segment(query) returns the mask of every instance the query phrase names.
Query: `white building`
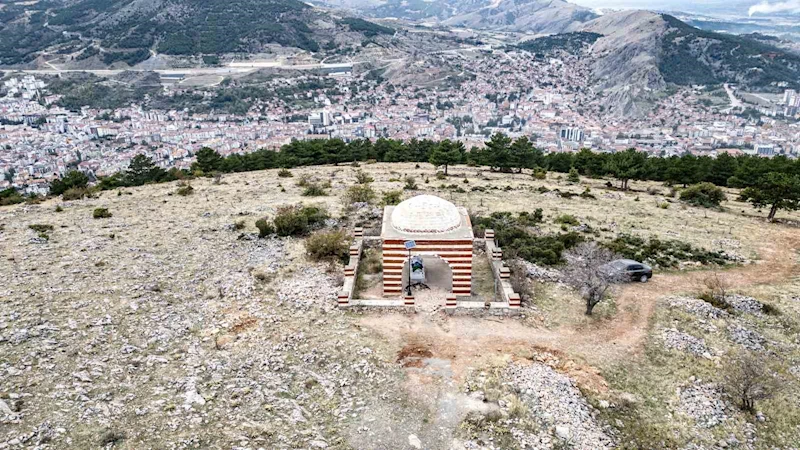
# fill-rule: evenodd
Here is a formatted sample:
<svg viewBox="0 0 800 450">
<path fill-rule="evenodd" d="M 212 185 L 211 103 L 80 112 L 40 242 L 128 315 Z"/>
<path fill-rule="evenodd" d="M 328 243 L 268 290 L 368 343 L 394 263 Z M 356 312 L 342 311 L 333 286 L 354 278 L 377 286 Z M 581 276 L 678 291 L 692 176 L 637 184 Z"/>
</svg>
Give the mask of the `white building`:
<svg viewBox="0 0 800 450">
<path fill-rule="evenodd" d="M 560 131 L 560 138 L 563 140 L 573 142 L 580 142 L 584 140 L 584 132 L 582 128 L 574 127 L 562 127 Z"/>
<path fill-rule="evenodd" d="M 775 148 L 773 144 L 769 143 L 758 143 L 754 145 L 754 153 L 759 156 L 763 156 L 767 157 L 774 156 L 775 152 Z"/>
</svg>

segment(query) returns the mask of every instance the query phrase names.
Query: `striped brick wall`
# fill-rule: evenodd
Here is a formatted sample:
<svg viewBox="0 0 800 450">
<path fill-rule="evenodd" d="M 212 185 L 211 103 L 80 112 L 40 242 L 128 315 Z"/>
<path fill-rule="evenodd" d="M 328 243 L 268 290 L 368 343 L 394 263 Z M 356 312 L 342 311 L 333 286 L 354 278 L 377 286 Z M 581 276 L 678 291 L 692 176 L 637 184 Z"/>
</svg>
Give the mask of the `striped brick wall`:
<svg viewBox="0 0 800 450">
<path fill-rule="evenodd" d="M 471 294 L 471 283 L 473 243 L 471 239 L 463 240 L 422 240 L 416 241 L 417 247 L 412 250 L 412 255 L 436 255 L 448 263 L 452 271 L 453 281 L 453 294 L 461 296 L 467 296 Z M 401 296 L 403 283 L 402 277 L 403 267 L 408 258 L 408 252 L 405 248 L 403 240 L 383 240 L 383 270 L 384 296 Z"/>
</svg>

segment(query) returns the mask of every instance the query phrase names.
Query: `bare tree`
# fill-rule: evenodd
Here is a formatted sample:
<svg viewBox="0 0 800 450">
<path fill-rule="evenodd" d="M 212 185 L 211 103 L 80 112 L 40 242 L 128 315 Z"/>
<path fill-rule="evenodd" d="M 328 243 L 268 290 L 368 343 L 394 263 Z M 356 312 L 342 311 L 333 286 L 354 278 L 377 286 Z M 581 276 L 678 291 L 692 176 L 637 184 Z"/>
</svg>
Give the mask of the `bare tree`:
<svg viewBox="0 0 800 450">
<path fill-rule="evenodd" d="M 716 271 L 714 271 L 704 278 L 703 282 L 712 297 L 724 303 L 725 303 L 730 289 L 730 283 Z"/>
<path fill-rule="evenodd" d="M 726 371 L 723 376 L 723 387 L 728 394 L 738 401 L 740 409 L 753 413 L 755 406 L 755 402 L 771 398 L 779 387 L 778 381 L 768 368 L 764 358 L 748 352 L 743 352 L 729 360 Z"/>
<path fill-rule="evenodd" d="M 567 262 L 567 266 L 563 273 L 565 282 L 580 292 L 586 302 L 586 315 L 591 315 L 594 307 L 606 298 L 612 286 L 622 281 L 624 274 L 607 265 L 616 258 L 615 254 L 609 250 L 600 246 L 594 242 L 581 243 L 564 254 Z"/>
</svg>

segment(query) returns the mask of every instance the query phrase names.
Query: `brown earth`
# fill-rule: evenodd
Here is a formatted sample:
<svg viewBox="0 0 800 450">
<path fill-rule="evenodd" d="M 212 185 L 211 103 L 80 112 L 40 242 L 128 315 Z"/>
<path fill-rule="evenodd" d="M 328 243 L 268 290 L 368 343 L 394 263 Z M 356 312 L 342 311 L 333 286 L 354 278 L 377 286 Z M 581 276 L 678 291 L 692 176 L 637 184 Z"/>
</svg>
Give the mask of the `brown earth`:
<svg viewBox="0 0 800 450">
<path fill-rule="evenodd" d="M 451 360 L 455 380 L 462 380 L 470 367 L 478 367 L 506 354 L 512 357 L 537 358 L 546 355 L 560 359 L 554 367 L 576 379 L 582 387 L 601 392 L 605 390 L 605 383 L 596 368 L 630 357 L 641 351 L 647 334 L 649 323 L 659 299 L 669 295 L 699 292 L 709 272 L 700 270 L 658 274 L 647 284 L 634 283 L 623 286 L 616 297 L 617 312 L 607 318 L 601 318 L 564 325 L 551 329 L 527 326 L 519 319 L 486 317 L 449 317 L 445 313 L 405 315 L 397 314 L 365 315 L 360 324 L 373 330 L 400 348 L 406 348 L 410 345 L 424 348 L 435 357 Z M 800 247 L 800 235 L 793 228 L 777 228 L 771 240 L 761 243 L 758 262 L 720 272 L 720 277 L 734 289 L 763 284 L 780 283 L 798 274 L 797 252 Z"/>
</svg>

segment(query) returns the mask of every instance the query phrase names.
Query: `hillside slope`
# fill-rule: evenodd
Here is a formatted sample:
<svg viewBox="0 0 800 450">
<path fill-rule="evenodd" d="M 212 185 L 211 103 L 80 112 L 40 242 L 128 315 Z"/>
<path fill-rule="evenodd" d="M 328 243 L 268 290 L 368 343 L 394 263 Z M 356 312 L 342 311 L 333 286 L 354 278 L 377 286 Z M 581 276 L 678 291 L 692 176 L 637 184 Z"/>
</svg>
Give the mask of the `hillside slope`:
<svg viewBox="0 0 800 450">
<path fill-rule="evenodd" d="M 747 37 L 711 32 L 692 27 L 669 15 L 662 15 L 667 27 L 663 35 L 660 51 L 659 68 L 666 81 L 678 84 L 712 84 L 725 82 L 738 83 L 746 86 L 763 87 L 774 86 L 782 82 L 791 87 L 800 87 L 800 56 L 762 41 Z"/>
<path fill-rule="evenodd" d="M 465 179 L 479 189 L 457 197 L 436 181 L 402 195 L 446 195 L 475 215 L 514 218 L 534 206 L 543 208 L 545 220 L 535 232 L 560 232 L 556 218 L 567 213 L 597 232 L 585 239 L 610 238 L 626 231 L 716 249 L 724 246 L 760 261 L 718 272 L 737 294 L 724 311 L 696 298 L 711 271 L 694 268 L 657 273 L 651 282 L 625 285 L 586 318 L 580 293 L 552 280 L 534 279 L 519 317 L 494 316 L 477 308 L 467 316 L 443 312 L 444 293 L 437 288 L 417 290 L 415 313 L 377 308 L 343 313 L 337 306 L 343 263 L 316 263 L 307 257 L 303 237 L 258 237 L 255 220 L 274 217 L 280 207 L 302 203 L 326 207 L 333 217 L 326 230 L 381 218 L 373 206 L 345 210 L 344 193 L 357 184 L 355 168 L 329 165 L 293 168 L 294 179 L 323 180 L 332 183 L 331 195 L 308 199 L 299 184 L 277 176 L 278 170 L 225 174 L 219 182 L 202 176 L 191 181 L 194 194 L 178 196 L 179 182 L 144 185 L 73 201 L 50 199 L 40 204 L 0 207 L 0 299 L 0 351 L 2 355 L 0 447 L 18 449 L 233 449 L 410 449 L 409 436 L 425 450 L 538 448 L 542 450 L 623 448 L 788 449 L 800 441 L 800 344 L 797 339 L 800 304 L 797 228 L 762 221 L 751 206 L 732 198 L 726 209 L 661 208 L 663 185 L 638 181 L 636 193 L 606 189 L 605 179 L 583 178 L 578 185 L 551 173 L 543 180 L 467 166 L 450 167 L 450 181 Z M 736 400 L 716 387 L 730 371 L 730 357 L 745 350 L 759 354 L 781 384 L 777 396 L 757 403 L 761 421 L 735 407 Z M 377 193 L 403 188 L 397 172 L 420 179 L 434 176 L 436 169 L 427 163 L 363 164 Z M 485 253 L 474 253 L 476 296 L 495 292 Z M 589 187 L 597 198 L 555 196 L 551 192 L 579 192 Z M 107 208 L 112 217 L 92 219 L 94 208 Z M 366 286 L 381 281 L 379 264 L 373 278 L 361 277 Z M 361 264 L 374 260 L 375 249 L 366 249 Z M 800 212 L 786 212 L 785 219 L 799 220 Z"/>
<path fill-rule="evenodd" d="M 648 97 L 664 90 L 668 84 L 683 85 L 714 85 L 724 83 L 734 83 L 748 89 L 780 91 L 786 87 L 798 87 L 800 83 L 800 57 L 788 51 L 749 37 L 709 32 L 688 25 L 669 15 L 637 10 L 630 10 L 610 13 L 583 23 L 573 23 L 561 32 L 560 36 L 573 36 L 577 33 L 591 33 L 590 36 L 599 36 L 586 51 L 593 61 L 591 84 L 604 95 L 604 105 L 611 114 L 634 116 L 646 112 L 652 105 Z M 523 43 L 522 49 L 536 48 L 539 41 L 558 41 L 558 35 Z"/>
<path fill-rule="evenodd" d="M 297 0 L 79 0 L 71 3 L 45 2 L 27 6 L 14 5 L 3 9 L 0 24 L 0 64 L 9 65 L 29 62 L 48 49 L 53 53 L 69 54 L 77 53 L 77 59 L 87 59 L 99 54 L 108 65 L 121 60 L 132 65 L 148 58 L 151 50 L 171 55 L 215 54 L 263 51 L 267 43 L 313 51 L 319 50 L 321 45 L 335 46 L 335 40 L 344 36 L 354 41 L 381 34 L 389 34 L 394 31 L 359 19 L 338 18 Z"/>
<path fill-rule="evenodd" d="M 647 98 L 652 92 L 663 90 L 666 84 L 658 66 L 661 38 L 667 26 L 660 15 L 643 11 L 624 11 L 618 13 L 608 14 L 594 20 L 581 27 L 582 30 L 602 35 L 590 49 L 594 59 L 592 74 L 595 87 L 603 92 L 605 96 L 604 104 L 610 113 L 619 115 L 634 116 L 646 112 L 650 107 Z"/>
<path fill-rule="evenodd" d="M 488 6 L 447 19 L 442 23 L 452 26 L 503 31 L 556 34 L 578 26 L 582 23 L 597 17 L 591 10 L 562 0 L 502 0 Z"/>
</svg>

